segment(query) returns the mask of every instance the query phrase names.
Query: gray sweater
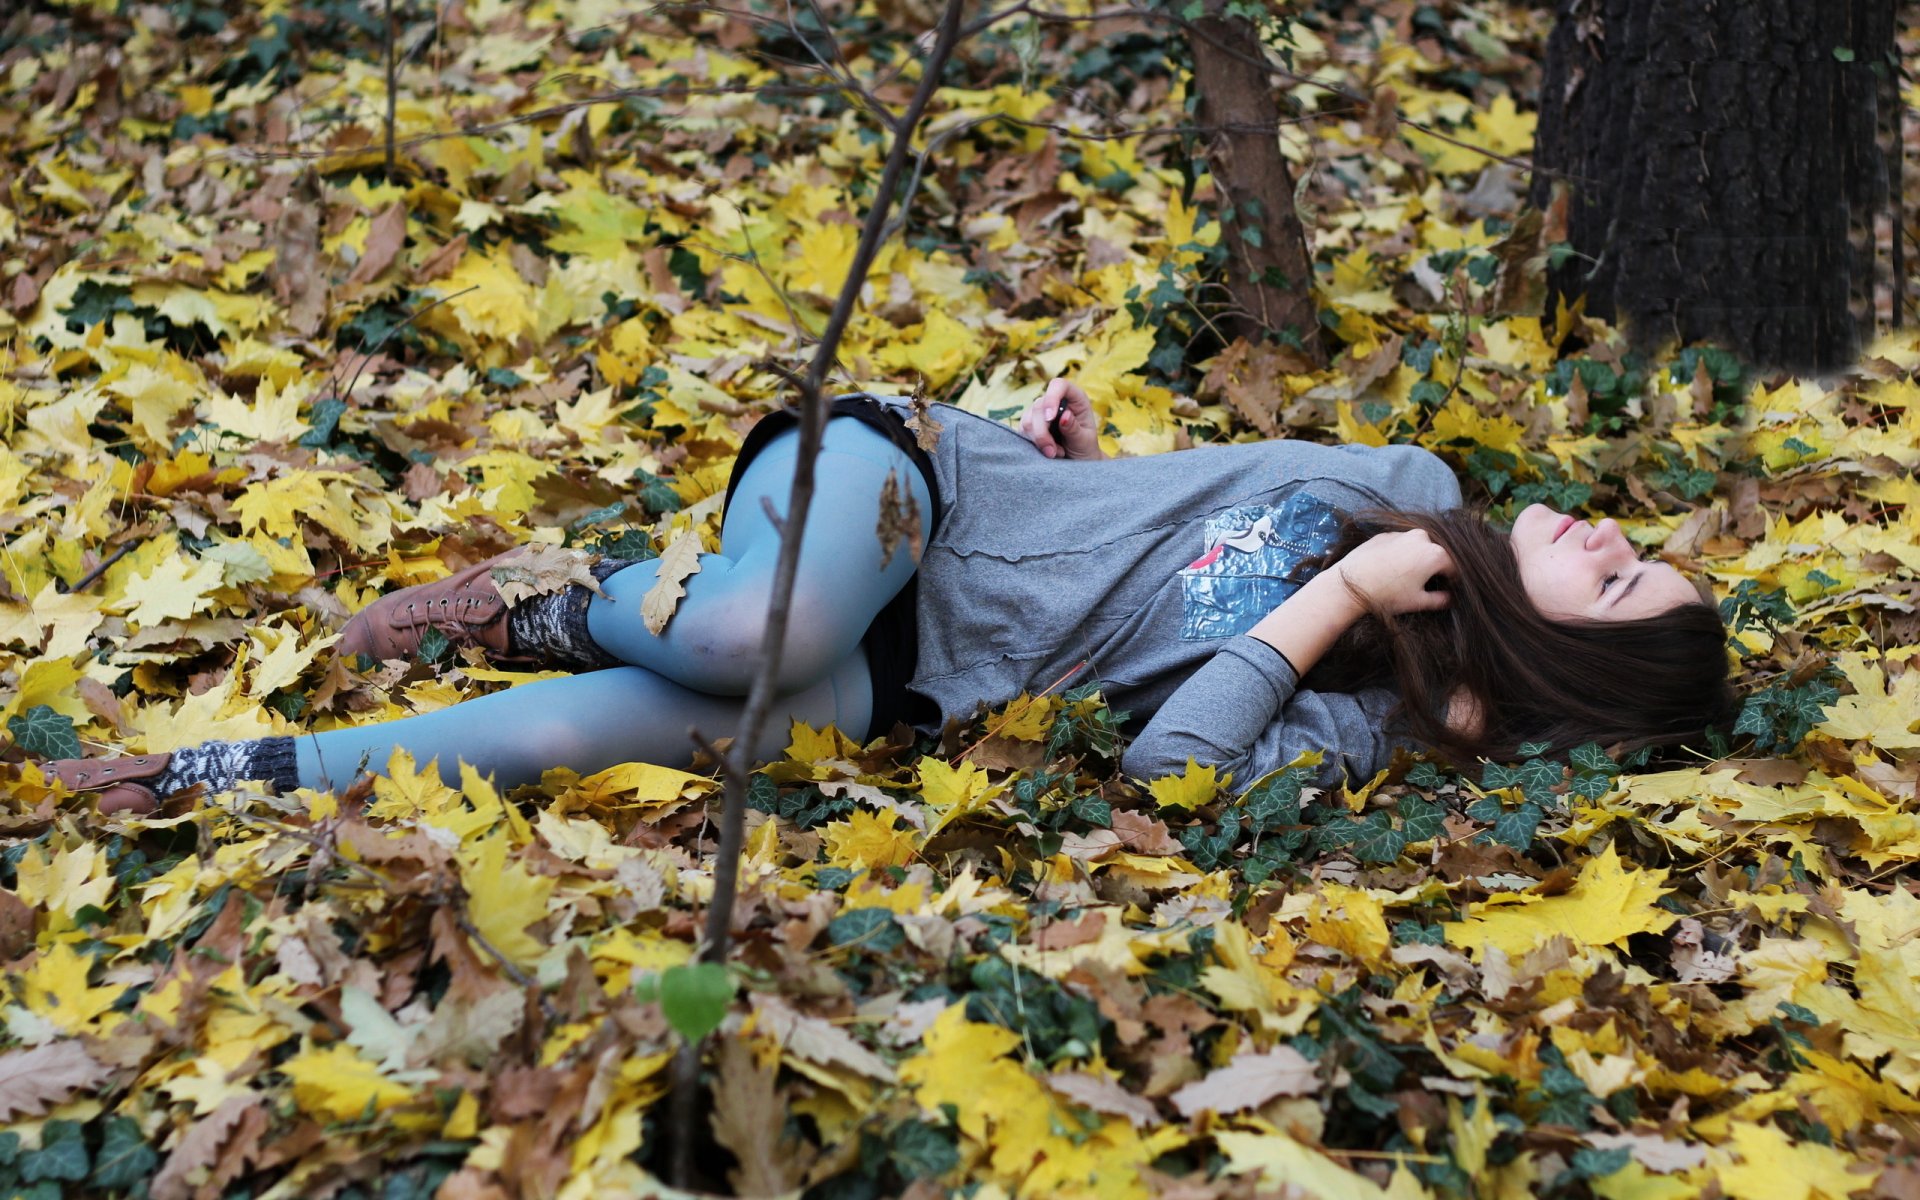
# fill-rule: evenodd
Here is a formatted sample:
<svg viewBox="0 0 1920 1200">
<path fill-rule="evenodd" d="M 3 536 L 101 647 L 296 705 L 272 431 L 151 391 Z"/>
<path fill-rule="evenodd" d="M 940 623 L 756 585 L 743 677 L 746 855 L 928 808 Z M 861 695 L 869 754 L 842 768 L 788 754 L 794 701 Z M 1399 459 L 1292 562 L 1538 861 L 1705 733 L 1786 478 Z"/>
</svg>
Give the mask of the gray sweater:
<svg viewBox="0 0 1920 1200">
<path fill-rule="evenodd" d="M 1189 758 L 1233 774 L 1237 791 L 1309 748 L 1326 751 L 1320 783 L 1331 786 L 1345 772 L 1362 781 L 1387 762 L 1395 744 L 1409 744 L 1386 720 L 1397 696 L 1379 687 L 1350 694 L 1306 691 L 1278 652 L 1245 633 L 1305 580 L 1288 577 L 1294 564 L 1326 547 L 1335 512 L 1372 507 L 1439 512 L 1462 503 L 1458 481 L 1442 459 L 1418 447 L 1331 446 L 1292 440 L 1205 446 L 1154 456 L 1095 461 L 1049 460 L 1017 431 L 948 405 L 930 410 L 942 427 L 932 459 L 946 512 L 918 567 L 918 667 L 910 686 L 949 714 L 964 715 L 1046 687 L 1085 659 L 1065 688 L 1098 681 L 1111 707 L 1131 712 L 1137 732 L 1121 763 L 1128 775 L 1148 780 L 1184 770 Z M 904 400 L 873 397 L 903 411 Z"/>
</svg>

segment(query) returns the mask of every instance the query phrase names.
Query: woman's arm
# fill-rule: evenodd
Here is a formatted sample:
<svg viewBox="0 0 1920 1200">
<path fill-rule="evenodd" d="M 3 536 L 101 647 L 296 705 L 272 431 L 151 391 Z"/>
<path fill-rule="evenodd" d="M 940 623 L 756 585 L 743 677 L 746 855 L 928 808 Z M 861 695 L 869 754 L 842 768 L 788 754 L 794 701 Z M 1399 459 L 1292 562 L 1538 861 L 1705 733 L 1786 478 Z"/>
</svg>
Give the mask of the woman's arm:
<svg viewBox="0 0 1920 1200">
<path fill-rule="evenodd" d="M 1381 729 L 1392 694 L 1378 691 L 1351 696 L 1334 693 L 1296 692 L 1300 679 L 1366 609 L 1355 590 L 1393 614 L 1445 607 L 1449 595 L 1427 585 L 1452 573 L 1452 559 L 1421 530 L 1377 535 L 1301 587 L 1243 636 L 1226 641 L 1219 652 L 1180 686 L 1135 739 L 1123 759 L 1123 770 L 1137 778 L 1150 779 L 1183 770 L 1188 759 L 1233 772 L 1242 785 L 1289 761 L 1303 749 L 1324 749 L 1336 774 L 1341 755 L 1364 764 L 1382 759 L 1388 742 Z"/>
</svg>

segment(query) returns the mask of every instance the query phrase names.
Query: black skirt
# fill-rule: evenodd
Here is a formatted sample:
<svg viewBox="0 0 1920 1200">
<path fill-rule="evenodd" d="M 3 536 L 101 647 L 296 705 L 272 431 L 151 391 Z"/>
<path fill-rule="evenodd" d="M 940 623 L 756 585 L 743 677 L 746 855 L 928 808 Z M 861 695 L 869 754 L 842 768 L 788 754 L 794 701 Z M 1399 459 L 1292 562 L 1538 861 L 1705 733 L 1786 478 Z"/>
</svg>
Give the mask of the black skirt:
<svg viewBox="0 0 1920 1200">
<path fill-rule="evenodd" d="M 875 617 L 860 641 L 868 662 L 873 696 L 873 715 L 864 736 L 868 741 L 889 731 L 898 720 L 917 725 L 938 722 L 940 715 L 931 702 L 907 689 L 917 667 L 917 572 Z M 923 523 L 923 544 L 932 538 L 943 512 L 940 489 L 929 456 L 922 450 L 902 419 L 887 407 L 859 394 L 832 399 L 829 418 L 849 417 L 876 429 L 907 454 L 926 482 L 933 508 L 931 519 Z M 799 425 L 799 414 L 785 407 L 767 414 L 749 431 L 738 454 L 727 485 L 725 505 L 730 505 L 735 488 L 749 464 L 777 434 Z"/>
</svg>

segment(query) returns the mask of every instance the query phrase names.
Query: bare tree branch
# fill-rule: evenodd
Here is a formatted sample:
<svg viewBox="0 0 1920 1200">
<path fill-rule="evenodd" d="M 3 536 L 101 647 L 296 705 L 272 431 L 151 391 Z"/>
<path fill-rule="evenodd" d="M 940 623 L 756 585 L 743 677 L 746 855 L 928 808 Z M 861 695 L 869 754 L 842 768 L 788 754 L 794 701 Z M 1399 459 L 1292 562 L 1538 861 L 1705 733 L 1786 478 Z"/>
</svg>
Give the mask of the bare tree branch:
<svg viewBox="0 0 1920 1200">
<path fill-rule="evenodd" d="M 921 79 L 905 112 L 892 124 L 893 140 L 847 274 L 805 377 L 799 381 L 799 447 L 769 602 L 760 658 L 735 740 L 722 760 L 724 784 L 719 839 L 701 957 L 703 962 L 724 964 L 728 958 L 746 815 L 746 783 L 753 755 L 771 708 L 786 636 L 806 519 L 814 494 L 816 461 L 827 423 L 828 405 L 823 386 L 883 235 L 911 150 L 911 137 L 935 91 L 960 36 L 962 0 L 947 0 L 932 50 L 923 61 Z M 698 1109 L 697 1055 L 682 1052 L 675 1061 L 670 1119 L 672 1172 L 676 1185 L 686 1187 L 691 1176 L 693 1137 Z"/>
</svg>

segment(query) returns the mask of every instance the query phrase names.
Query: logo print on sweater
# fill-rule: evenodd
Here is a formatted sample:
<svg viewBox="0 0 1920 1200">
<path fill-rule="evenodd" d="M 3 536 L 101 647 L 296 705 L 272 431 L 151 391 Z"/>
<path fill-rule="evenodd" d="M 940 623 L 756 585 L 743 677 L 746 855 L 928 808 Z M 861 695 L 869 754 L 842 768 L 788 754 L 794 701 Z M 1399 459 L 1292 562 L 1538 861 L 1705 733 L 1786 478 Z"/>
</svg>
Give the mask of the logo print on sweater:
<svg viewBox="0 0 1920 1200">
<path fill-rule="evenodd" d="M 1202 640 L 1235 636 L 1246 632 L 1297 590 L 1309 575 L 1298 571 L 1302 562 L 1325 552 L 1338 536 L 1338 515 L 1332 505 L 1299 491 L 1276 505 L 1246 505 L 1224 510 L 1205 521 L 1203 554 L 1180 572 L 1183 598 L 1182 640 Z"/>
</svg>

